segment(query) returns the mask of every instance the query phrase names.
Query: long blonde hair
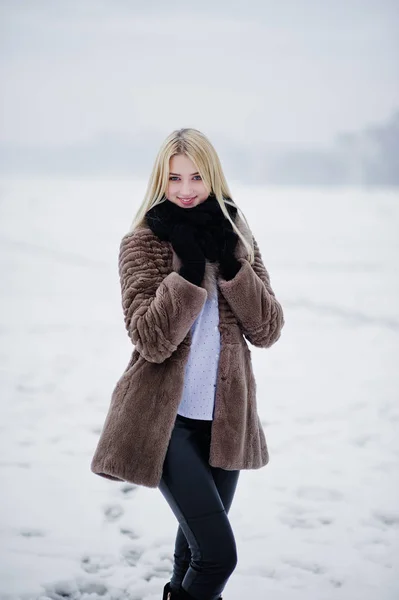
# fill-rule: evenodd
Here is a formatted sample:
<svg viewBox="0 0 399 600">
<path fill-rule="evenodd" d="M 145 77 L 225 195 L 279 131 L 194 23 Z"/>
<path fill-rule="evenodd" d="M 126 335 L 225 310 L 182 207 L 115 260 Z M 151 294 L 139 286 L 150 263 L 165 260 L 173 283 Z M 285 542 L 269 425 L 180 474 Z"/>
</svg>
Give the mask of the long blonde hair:
<svg viewBox="0 0 399 600">
<path fill-rule="evenodd" d="M 209 194 L 213 192 L 225 217 L 229 220 L 234 230 L 243 242 L 247 250 L 249 263 L 254 263 L 254 252 L 252 246 L 238 228 L 230 216 L 225 204 L 229 204 L 236 207 L 245 223 L 249 227 L 245 217 L 237 205 L 229 200 L 233 198 L 228 187 L 217 152 L 206 136 L 196 129 L 192 128 L 183 128 L 174 131 L 166 137 L 156 157 L 150 177 L 144 199 L 133 220 L 129 231 L 133 231 L 135 228 L 143 225 L 147 211 L 157 204 L 166 201 L 166 194 L 169 178 L 169 170 L 170 158 L 175 155 L 184 154 L 195 164 L 198 171 Z"/>
</svg>

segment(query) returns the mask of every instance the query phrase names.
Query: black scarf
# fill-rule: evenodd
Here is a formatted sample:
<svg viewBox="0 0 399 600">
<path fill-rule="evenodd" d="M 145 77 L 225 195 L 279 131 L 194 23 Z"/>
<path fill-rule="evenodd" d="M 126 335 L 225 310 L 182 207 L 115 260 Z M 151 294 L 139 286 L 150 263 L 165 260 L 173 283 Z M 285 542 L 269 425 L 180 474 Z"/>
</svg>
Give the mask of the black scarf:
<svg viewBox="0 0 399 600">
<path fill-rule="evenodd" d="M 167 199 L 160 204 L 154 206 L 146 213 L 145 218 L 148 225 L 155 234 L 162 240 L 169 240 L 169 234 L 174 224 L 178 222 L 189 224 L 195 231 L 199 238 L 206 232 L 213 234 L 217 237 L 221 228 L 228 222 L 223 213 L 215 196 L 212 192 L 207 199 L 192 208 L 180 206 Z M 237 211 L 237 207 L 226 203 L 225 205 L 233 221 L 235 221 Z"/>
</svg>

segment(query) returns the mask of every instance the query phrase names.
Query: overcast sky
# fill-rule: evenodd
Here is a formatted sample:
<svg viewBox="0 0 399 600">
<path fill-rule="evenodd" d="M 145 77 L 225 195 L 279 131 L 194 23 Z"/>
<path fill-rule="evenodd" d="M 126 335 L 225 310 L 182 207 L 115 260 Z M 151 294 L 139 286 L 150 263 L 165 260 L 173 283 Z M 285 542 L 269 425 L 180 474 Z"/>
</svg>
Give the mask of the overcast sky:
<svg viewBox="0 0 399 600">
<path fill-rule="evenodd" d="M 274 145 L 328 145 L 339 132 L 361 129 L 372 123 L 385 121 L 399 105 L 399 0 L 339 0 L 324 2 L 314 0 L 202 1 L 198 3 L 124 0 L 1 0 L 1 143 L 42 146 L 63 145 L 85 142 L 111 134 L 133 135 L 140 130 L 151 130 L 165 134 L 178 127 L 196 126 L 207 134 Z"/>
</svg>

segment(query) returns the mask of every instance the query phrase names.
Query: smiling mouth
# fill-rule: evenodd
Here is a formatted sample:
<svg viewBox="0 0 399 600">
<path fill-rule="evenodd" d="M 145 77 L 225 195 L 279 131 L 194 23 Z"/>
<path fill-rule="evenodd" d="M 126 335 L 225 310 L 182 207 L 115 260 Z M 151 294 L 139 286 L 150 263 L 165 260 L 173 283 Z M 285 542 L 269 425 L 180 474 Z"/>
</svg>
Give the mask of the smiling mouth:
<svg viewBox="0 0 399 600">
<path fill-rule="evenodd" d="M 185 203 L 189 203 L 193 201 L 197 197 L 185 198 L 180 198 L 179 196 L 179 200 L 181 200 L 181 202 Z"/>
</svg>

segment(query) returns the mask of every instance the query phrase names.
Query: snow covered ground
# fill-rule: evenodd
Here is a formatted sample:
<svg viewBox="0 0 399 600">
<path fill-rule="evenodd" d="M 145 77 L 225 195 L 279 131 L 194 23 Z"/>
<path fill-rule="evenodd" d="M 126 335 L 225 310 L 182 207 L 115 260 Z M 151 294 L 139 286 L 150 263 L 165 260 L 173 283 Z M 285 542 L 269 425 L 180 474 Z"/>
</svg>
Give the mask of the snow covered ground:
<svg viewBox="0 0 399 600">
<path fill-rule="evenodd" d="M 399 598 L 399 383 L 398 370 L 399 312 L 399 192 L 389 191 L 252 188 L 233 183 L 230 188 L 256 236 L 275 291 L 284 308 L 286 324 L 279 342 L 269 350 L 251 347 L 258 387 L 258 404 L 269 447 L 270 463 L 261 470 L 242 471 L 230 517 L 237 540 L 239 563 L 222 596 L 227 600 L 391 600 Z M 123 324 L 117 268 L 118 247 L 143 197 L 146 182 L 136 181 L 0 180 L 1 347 L 1 412 L 0 599 L 102 599 L 161 600 L 161 590 L 170 577 L 177 521 L 158 490 L 105 480 L 90 472 L 90 463 L 106 413 L 112 389 L 130 358 L 131 346 Z"/>
</svg>

